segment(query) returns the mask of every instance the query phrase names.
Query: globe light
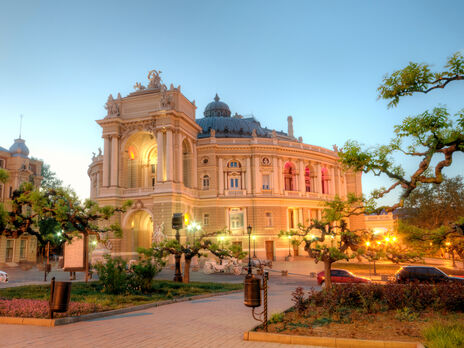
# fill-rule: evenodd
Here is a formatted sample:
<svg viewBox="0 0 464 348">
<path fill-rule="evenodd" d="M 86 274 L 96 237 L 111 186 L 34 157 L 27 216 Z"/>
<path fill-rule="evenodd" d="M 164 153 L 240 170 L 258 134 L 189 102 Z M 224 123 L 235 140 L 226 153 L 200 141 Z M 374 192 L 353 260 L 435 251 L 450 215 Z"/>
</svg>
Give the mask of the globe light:
<svg viewBox="0 0 464 348">
<path fill-rule="evenodd" d="M 370 246 L 370 242 L 368 241 L 364 244 L 369 247 Z"/>
</svg>

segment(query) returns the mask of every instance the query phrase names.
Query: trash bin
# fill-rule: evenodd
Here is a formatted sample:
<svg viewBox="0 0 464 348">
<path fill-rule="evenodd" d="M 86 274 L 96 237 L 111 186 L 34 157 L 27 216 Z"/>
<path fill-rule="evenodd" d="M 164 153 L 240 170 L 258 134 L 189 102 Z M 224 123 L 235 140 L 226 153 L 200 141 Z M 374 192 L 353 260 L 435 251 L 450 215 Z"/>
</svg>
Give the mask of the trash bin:
<svg viewBox="0 0 464 348">
<path fill-rule="evenodd" d="M 49 305 L 50 315 L 50 319 L 53 319 L 53 312 L 63 313 L 68 311 L 69 307 L 70 298 L 71 292 L 71 282 L 65 282 L 61 281 L 59 282 L 55 282 L 55 278 L 53 276 L 51 283 L 51 289 Z"/>
</svg>

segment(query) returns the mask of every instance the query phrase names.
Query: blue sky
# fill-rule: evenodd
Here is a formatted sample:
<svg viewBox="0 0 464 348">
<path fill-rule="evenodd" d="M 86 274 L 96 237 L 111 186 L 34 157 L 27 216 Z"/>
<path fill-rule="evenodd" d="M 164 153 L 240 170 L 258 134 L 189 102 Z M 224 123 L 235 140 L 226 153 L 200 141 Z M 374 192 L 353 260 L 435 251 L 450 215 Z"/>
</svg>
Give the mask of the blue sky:
<svg viewBox="0 0 464 348">
<path fill-rule="evenodd" d="M 60 177 L 83 197 L 89 195 L 89 181 L 86 172 L 93 152 L 102 146 L 101 131 L 95 120 L 105 116 L 104 105 L 109 93 L 127 95 L 136 81 L 145 83 L 148 70 L 161 69 L 164 83 L 182 86 L 182 92 L 198 106 L 197 117 L 201 117 L 204 108 L 217 92 L 234 113 L 253 114 L 263 125 L 280 130 L 286 130 L 286 116 L 293 115 L 296 136 L 303 136 L 304 142 L 331 148 L 334 143 L 340 146 L 348 139 L 356 139 L 365 144 L 373 145 L 388 142 L 394 125 L 407 115 L 416 114 L 439 104 L 447 105 L 452 113 L 462 108 L 464 85 L 458 83 L 430 95 L 405 98 L 397 108 L 388 110 L 384 101 L 378 101 L 376 91 L 385 74 L 405 66 L 410 61 L 427 62 L 440 69 L 451 54 L 464 49 L 464 30 L 461 19 L 464 8 L 463 1 L 148 1 L 0 1 L 0 146 L 9 147 L 19 132 L 19 115 L 24 114 L 23 135 L 32 155 L 44 159 Z M 385 179 L 365 176 L 363 185 L 366 193 L 378 186 L 389 184 Z M 449 175 L 463 174 L 464 158 L 461 154 L 453 169 L 445 171 Z M 406 167 L 413 168 L 413 163 L 407 162 Z"/>
</svg>

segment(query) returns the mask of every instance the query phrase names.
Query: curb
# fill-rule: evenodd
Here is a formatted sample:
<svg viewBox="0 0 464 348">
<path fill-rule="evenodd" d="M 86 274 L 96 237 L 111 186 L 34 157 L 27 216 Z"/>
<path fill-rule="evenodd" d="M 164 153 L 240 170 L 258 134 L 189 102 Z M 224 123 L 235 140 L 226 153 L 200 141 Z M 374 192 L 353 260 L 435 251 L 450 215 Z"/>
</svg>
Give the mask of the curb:
<svg viewBox="0 0 464 348">
<path fill-rule="evenodd" d="M 207 298 L 221 296 L 243 292 L 243 289 L 238 289 L 225 292 L 198 295 L 170 300 L 155 302 L 112 310 L 81 315 L 81 316 L 52 319 L 25 318 L 11 317 L 0 317 L 0 324 L 6 324 L 27 325 L 48 327 L 52 327 L 71 324 L 82 321 L 88 321 L 136 311 L 177 303 L 197 300 Z"/>
<path fill-rule="evenodd" d="M 369 340 L 345 338 L 327 337 L 306 336 L 279 334 L 260 332 L 249 331 L 244 333 L 244 340 L 247 341 L 268 342 L 285 344 L 302 345 L 309 345 L 326 347 L 347 348 L 408 348 L 425 348 L 422 344 L 418 342 L 385 341 L 381 340 Z"/>
</svg>

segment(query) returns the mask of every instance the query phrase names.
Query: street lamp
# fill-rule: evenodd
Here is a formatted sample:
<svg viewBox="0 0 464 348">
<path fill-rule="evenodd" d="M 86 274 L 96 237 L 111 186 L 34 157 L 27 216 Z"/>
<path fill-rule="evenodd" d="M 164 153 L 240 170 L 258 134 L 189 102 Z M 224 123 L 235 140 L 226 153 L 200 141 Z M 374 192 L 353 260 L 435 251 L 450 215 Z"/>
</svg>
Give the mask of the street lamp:
<svg viewBox="0 0 464 348">
<path fill-rule="evenodd" d="M 224 236 L 220 236 L 219 239 L 221 242 L 221 248 L 223 248 L 224 241 L 225 237 Z"/>
<path fill-rule="evenodd" d="M 256 240 L 256 236 L 254 235 L 252 236 L 253 242 L 254 251 L 253 254 L 253 258 L 256 258 L 255 248 Z"/>
<path fill-rule="evenodd" d="M 248 275 L 250 275 L 252 274 L 251 269 L 251 237 L 252 229 L 251 225 L 248 225 L 247 230 L 248 235 L 249 239 L 249 250 L 248 255 L 249 253 L 248 268 Z"/>
</svg>

